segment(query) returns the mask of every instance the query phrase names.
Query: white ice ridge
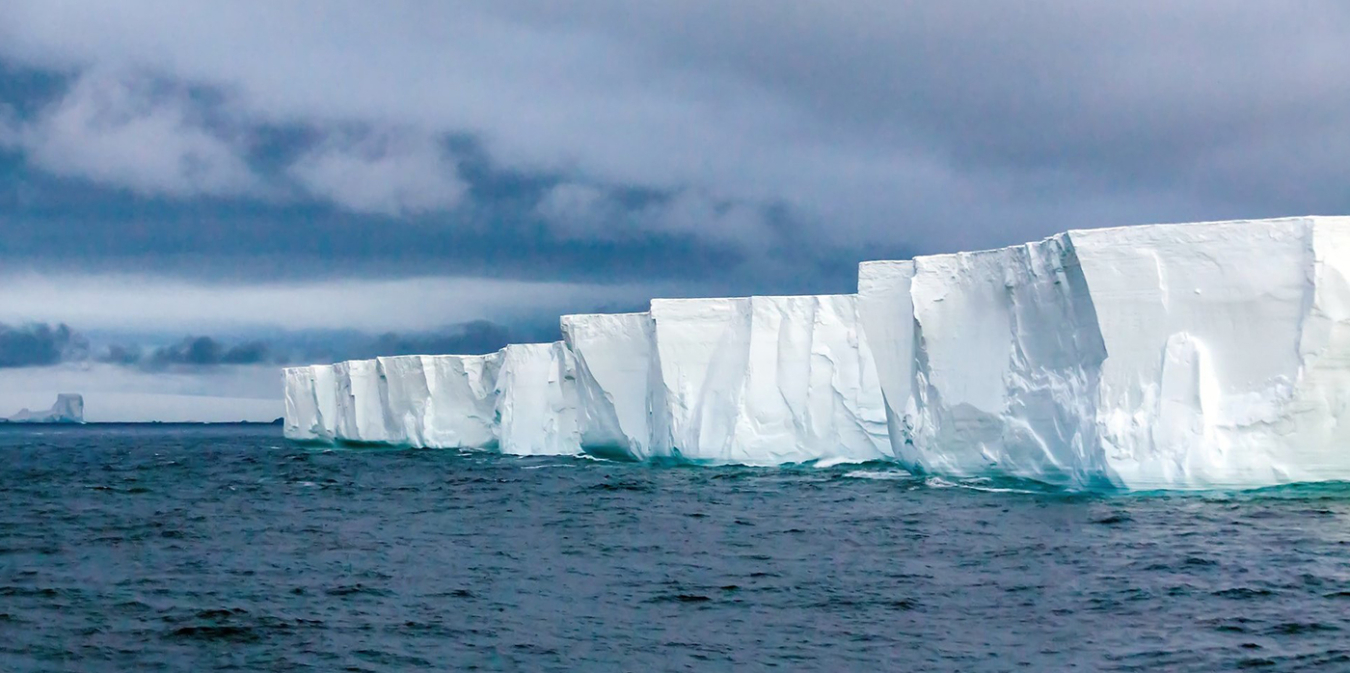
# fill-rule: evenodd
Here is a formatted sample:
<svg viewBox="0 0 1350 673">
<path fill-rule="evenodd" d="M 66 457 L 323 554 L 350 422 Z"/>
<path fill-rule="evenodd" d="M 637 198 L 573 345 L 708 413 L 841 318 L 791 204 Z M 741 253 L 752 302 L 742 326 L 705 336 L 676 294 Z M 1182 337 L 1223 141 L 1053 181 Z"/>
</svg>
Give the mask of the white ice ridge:
<svg viewBox="0 0 1350 673">
<path fill-rule="evenodd" d="M 1035 243 L 992 251 L 920 257 L 910 262 L 871 262 L 861 265 L 859 286 L 862 320 L 875 353 L 896 460 L 917 471 L 957 475 L 997 474 L 1082 486 L 1106 484 L 1135 489 L 1263 486 L 1298 481 L 1350 479 L 1350 382 L 1350 218 L 1304 218 L 1072 231 Z"/>
<path fill-rule="evenodd" d="M 514 346 L 490 356 L 413 356 L 286 370 L 286 435 L 295 439 L 491 449 L 518 454 L 593 454 L 634 459 L 671 458 L 698 462 L 767 465 L 811 461 L 890 459 L 918 472 L 958 476 L 1005 475 L 1079 487 L 1168 488 L 1246 487 L 1315 480 L 1350 480 L 1350 219 L 1321 217 L 1069 231 L 1038 242 L 996 250 L 862 264 L 857 295 L 654 300 L 646 313 L 564 316 L 562 343 Z"/>
</svg>

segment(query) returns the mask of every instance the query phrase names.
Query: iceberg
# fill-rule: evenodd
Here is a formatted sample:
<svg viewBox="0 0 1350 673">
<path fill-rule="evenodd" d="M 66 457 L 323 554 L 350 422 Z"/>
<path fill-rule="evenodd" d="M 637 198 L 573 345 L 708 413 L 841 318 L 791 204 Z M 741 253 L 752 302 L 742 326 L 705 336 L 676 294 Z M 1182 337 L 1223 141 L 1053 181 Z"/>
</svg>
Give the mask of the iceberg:
<svg viewBox="0 0 1350 673">
<path fill-rule="evenodd" d="M 23 409 L 15 415 L 7 418 L 0 417 L 0 422 L 9 423 L 58 424 L 84 424 L 84 401 L 81 394 L 58 394 L 56 403 L 48 410 L 34 412 L 27 409 Z"/>
<path fill-rule="evenodd" d="M 914 471 L 953 475 L 1008 475 L 1079 487 L 1107 485 L 1129 489 L 1251 487 L 1300 481 L 1350 478 L 1350 429 L 1340 430 L 1348 404 L 1350 285 L 1350 219 L 1302 218 L 1070 231 L 1035 243 L 992 251 L 921 257 L 909 262 L 871 262 L 860 265 L 862 321 L 876 351 L 895 459 Z"/>
<path fill-rule="evenodd" d="M 286 369 L 286 435 L 294 439 L 495 450 L 517 455 L 571 455 L 583 452 L 612 458 L 768 465 L 791 463 L 890 460 L 922 475 L 1023 477 L 1072 488 L 1164 489 L 1254 487 L 1302 481 L 1350 479 L 1350 219 L 1311 217 L 1069 231 L 1011 248 L 861 263 L 857 294 L 653 300 L 647 313 L 563 315 L 561 343 L 514 345 L 487 356 L 411 356 Z"/>
</svg>

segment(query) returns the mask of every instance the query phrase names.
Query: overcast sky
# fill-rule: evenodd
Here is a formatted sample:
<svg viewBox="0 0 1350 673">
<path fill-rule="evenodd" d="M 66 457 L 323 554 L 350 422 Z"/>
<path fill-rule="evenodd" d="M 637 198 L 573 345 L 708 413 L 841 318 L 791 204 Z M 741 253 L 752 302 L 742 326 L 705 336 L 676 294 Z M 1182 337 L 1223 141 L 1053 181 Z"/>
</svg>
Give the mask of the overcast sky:
<svg viewBox="0 0 1350 673">
<path fill-rule="evenodd" d="M 649 297 L 853 291 L 859 260 L 1007 245 L 1067 229 L 1154 222 L 1350 213 L 1350 3 L 1189 0 L 1185 2 L 982 1 L 592 0 L 200 2 L 9 0 L 0 4 L 0 326 L 0 416 L 71 387 L 141 396 L 88 404 L 91 417 L 184 418 L 280 412 L 275 364 L 412 348 L 494 348 L 498 341 L 554 338 L 559 313 L 639 308 Z"/>
</svg>

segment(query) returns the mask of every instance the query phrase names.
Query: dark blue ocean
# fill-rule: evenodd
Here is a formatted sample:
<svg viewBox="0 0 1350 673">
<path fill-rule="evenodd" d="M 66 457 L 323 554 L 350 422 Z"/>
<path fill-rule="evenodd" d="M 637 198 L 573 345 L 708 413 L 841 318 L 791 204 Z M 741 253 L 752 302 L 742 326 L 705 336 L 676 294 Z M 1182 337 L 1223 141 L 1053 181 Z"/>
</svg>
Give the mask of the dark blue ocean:
<svg viewBox="0 0 1350 673">
<path fill-rule="evenodd" d="M 1350 487 L 1341 485 L 1185 495 L 1067 494 L 1019 483 L 927 481 L 883 465 L 765 469 L 653 466 L 578 459 L 525 459 L 429 450 L 319 449 L 287 444 L 277 426 L 0 428 L 0 671 L 576 671 L 947 671 L 1350 670 Z"/>
</svg>

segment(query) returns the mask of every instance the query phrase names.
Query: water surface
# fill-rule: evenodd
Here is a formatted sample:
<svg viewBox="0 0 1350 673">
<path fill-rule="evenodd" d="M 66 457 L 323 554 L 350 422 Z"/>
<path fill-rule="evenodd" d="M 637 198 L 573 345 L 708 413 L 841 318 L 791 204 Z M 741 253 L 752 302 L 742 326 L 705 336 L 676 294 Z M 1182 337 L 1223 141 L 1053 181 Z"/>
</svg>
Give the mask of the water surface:
<svg viewBox="0 0 1350 673">
<path fill-rule="evenodd" d="M 525 459 L 444 451 L 310 448 L 285 443 L 276 426 L 0 428 L 0 671 L 23 671 L 790 670 L 794 671 L 949 670 L 1350 670 L 1350 486 L 1294 487 L 1236 494 L 1074 495 L 1017 483 L 920 479 L 884 465 L 778 469 L 665 467 L 578 459 Z"/>
</svg>

